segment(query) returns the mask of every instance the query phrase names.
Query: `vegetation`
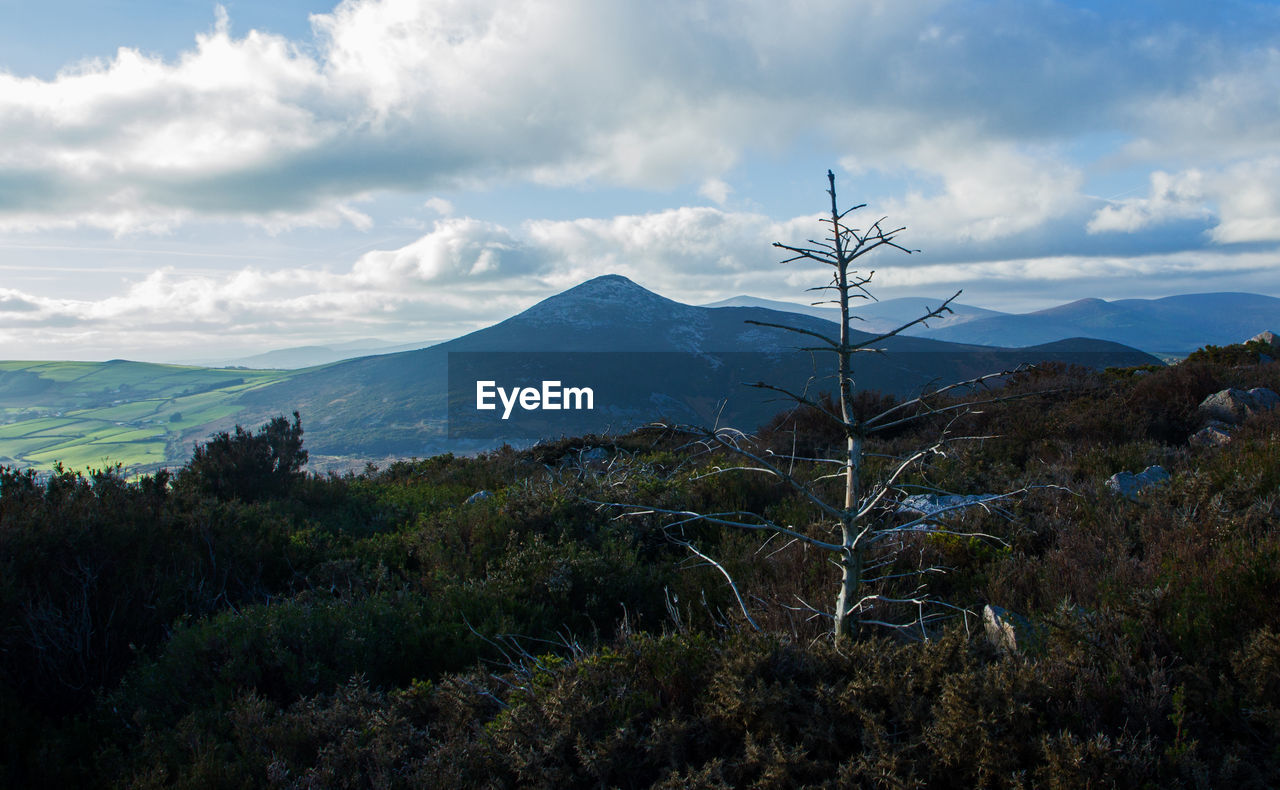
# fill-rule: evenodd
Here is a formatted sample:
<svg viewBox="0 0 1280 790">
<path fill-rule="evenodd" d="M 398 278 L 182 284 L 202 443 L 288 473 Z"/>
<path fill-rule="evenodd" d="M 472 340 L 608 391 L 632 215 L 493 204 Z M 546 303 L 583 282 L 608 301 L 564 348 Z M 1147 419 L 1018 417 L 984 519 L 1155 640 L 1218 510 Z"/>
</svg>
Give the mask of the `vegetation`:
<svg viewBox="0 0 1280 790">
<path fill-rule="evenodd" d="M 785 521 L 804 507 L 793 488 L 705 473 L 729 458 L 691 452 L 661 432 L 573 439 L 468 458 L 441 456 L 343 476 L 300 474 L 302 426 L 296 417 L 214 438 L 184 469 L 127 480 L 116 467 L 88 473 L 0 470 L 0 728 L 0 786 L 175 787 L 763 787 L 881 785 L 908 787 L 1270 786 L 1280 766 L 1280 411 L 1253 416 L 1224 448 L 1188 447 L 1198 401 L 1220 388 L 1280 387 L 1280 364 L 1197 359 L 1169 368 L 1097 372 L 1054 366 L 1015 378 L 1008 391 L 1054 393 L 986 406 L 955 429 L 996 438 L 956 446 L 915 474 L 940 488 L 989 492 L 1051 482 L 1071 491 L 1037 490 L 1009 505 L 1012 520 L 965 511 L 958 524 L 999 541 L 918 532 L 895 560 L 903 591 L 914 589 L 921 567 L 945 566 L 931 583 L 940 597 L 976 613 L 988 602 L 1026 615 L 1046 636 L 1035 649 L 1009 656 L 989 644 L 976 617 L 958 616 L 927 643 L 898 643 L 865 632 L 839 646 L 823 636 L 831 627 L 795 602 L 825 596 L 840 571 L 809 560 L 802 544 L 758 546 L 752 535 L 706 523 L 694 527 L 698 543 L 732 572 L 762 632 L 750 631 L 723 577 L 665 539 L 657 516 L 619 517 L 589 501 L 643 501 L 696 510 L 752 510 Z M 826 414 L 814 413 L 777 424 L 768 441 L 841 449 L 843 432 Z M 874 460 L 932 440 L 942 426 L 927 420 L 867 438 L 867 482 L 882 472 Z M 1173 472 L 1172 482 L 1129 502 L 1106 489 L 1107 476 L 1156 463 Z"/>
<path fill-rule="evenodd" d="M 216 369 L 112 360 L 104 363 L 76 362 L 0 362 L 0 463 L 49 471 L 57 462 L 74 469 L 120 465 L 129 473 L 153 472 L 190 455 L 195 437 L 208 436 L 209 428 L 239 412 L 238 397 L 294 375 L 286 371 Z"/>
</svg>

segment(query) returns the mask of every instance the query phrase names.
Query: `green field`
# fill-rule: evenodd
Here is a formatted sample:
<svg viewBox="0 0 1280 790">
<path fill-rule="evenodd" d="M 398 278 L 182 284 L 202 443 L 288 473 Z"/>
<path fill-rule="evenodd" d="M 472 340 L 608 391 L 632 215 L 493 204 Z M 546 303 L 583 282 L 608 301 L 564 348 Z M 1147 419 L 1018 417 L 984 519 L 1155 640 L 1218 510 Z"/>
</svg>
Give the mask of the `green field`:
<svg viewBox="0 0 1280 790">
<path fill-rule="evenodd" d="M 0 361 L 0 464 L 48 470 L 59 464 L 71 469 L 98 468 L 118 464 L 135 473 L 185 461 L 202 428 L 234 416 L 241 408 L 236 401 L 245 393 L 286 379 L 294 372 L 207 368 L 118 361 L 104 363 Z"/>
</svg>

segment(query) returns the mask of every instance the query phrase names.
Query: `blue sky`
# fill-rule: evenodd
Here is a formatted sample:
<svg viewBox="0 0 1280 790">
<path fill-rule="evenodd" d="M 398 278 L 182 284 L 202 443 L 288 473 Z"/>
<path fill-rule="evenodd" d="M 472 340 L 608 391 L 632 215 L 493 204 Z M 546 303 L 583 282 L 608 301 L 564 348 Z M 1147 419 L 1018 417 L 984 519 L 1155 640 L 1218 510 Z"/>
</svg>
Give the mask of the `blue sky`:
<svg viewBox="0 0 1280 790">
<path fill-rule="evenodd" d="M 1275 3 L 1131 2 L 800 0 L 556 0 L 348 0 L 340 4 L 115 0 L 31 3 L 0 0 L 0 338 L 6 358 L 165 359 L 223 357 L 287 346 L 374 337 L 396 342 L 444 339 L 493 322 L 589 277 L 617 271 L 669 297 L 698 303 L 743 293 L 793 300 L 823 272 L 780 266 L 769 243 L 813 237 L 828 166 L 836 171 L 843 197 L 909 228 L 904 238 L 921 253 L 875 260 L 878 296 L 947 295 L 963 287 L 965 303 L 1022 311 L 1089 296 L 1111 299 L 1232 290 L 1280 295 L 1280 12 Z"/>
</svg>

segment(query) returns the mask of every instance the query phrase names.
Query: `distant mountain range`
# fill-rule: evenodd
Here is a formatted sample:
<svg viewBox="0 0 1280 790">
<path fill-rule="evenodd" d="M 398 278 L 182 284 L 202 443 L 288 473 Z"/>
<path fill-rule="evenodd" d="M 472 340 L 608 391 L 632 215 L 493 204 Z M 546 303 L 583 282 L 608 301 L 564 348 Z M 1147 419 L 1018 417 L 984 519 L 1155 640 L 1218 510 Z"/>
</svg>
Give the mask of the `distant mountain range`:
<svg viewBox="0 0 1280 790">
<path fill-rule="evenodd" d="M 1000 315 L 958 325 L 941 327 L 928 333 L 930 337 L 957 342 L 999 345 L 1048 342 L 1066 336 L 1088 337 L 1113 341 L 1154 353 L 1186 353 L 1206 345 L 1225 345 L 1242 342 L 1262 331 L 1280 328 L 1280 299 L 1250 293 L 1206 293 L 1174 296 L 1151 300 L 1133 299 L 1110 301 L 1086 299 L 1044 310 L 1020 315 Z"/>
<path fill-rule="evenodd" d="M 335 344 L 298 346 L 273 350 L 244 357 L 192 360 L 183 360 L 178 364 L 191 364 L 207 367 L 289 370 L 307 368 L 360 357 L 419 349 L 440 341 L 425 341 L 395 344 L 370 338 Z"/>
<path fill-rule="evenodd" d="M 834 335 L 834 325 L 824 317 L 780 311 L 759 300 L 736 306 L 691 306 L 662 297 L 621 276 L 609 275 L 582 283 L 498 324 L 431 347 L 361 357 L 298 370 L 219 370 L 115 361 L 110 363 L 0 363 L 0 406 L 10 422 L 0 426 L 0 462 L 43 465 L 71 457 L 77 464 L 119 461 L 136 470 L 183 462 L 196 442 L 235 425 L 258 426 L 274 415 L 301 412 L 313 468 L 353 468 L 369 461 L 473 450 L 558 436 L 624 430 L 653 420 L 753 428 L 789 405 L 774 392 L 746 386 L 757 381 L 812 392 L 831 388 L 831 355 L 800 349 L 824 344 L 812 335 Z M 910 396 L 931 384 L 948 383 L 1034 361 L 1058 360 L 1097 367 L 1155 363 L 1153 356 L 1107 340 L 1054 337 L 1052 342 L 1021 343 L 1011 335 L 1004 348 L 923 337 L 897 336 L 877 345 L 888 353 L 859 355 L 856 370 L 857 387 Z M 478 381 L 509 388 L 559 380 L 565 387 L 591 387 L 596 399 L 590 412 L 532 413 L 513 405 L 504 421 L 497 412 L 476 410 Z M 879 304 L 872 329 L 919 315 L 928 300 L 896 300 Z M 930 331 L 955 331 L 996 321 L 1020 318 L 958 305 L 957 316 Z M 787 325 L 813 334 L 799 334 L 763 324 Z"/>
<path fill-rule="evenodd" d="M 1133 299 L 1110 301 L 1086 299 L 1026 314 L 1012 314 L 953 303 L 954 314 L 907 330 L 905 334 L 960 343 L 997 346 L 1028 346 L 1078 337 L 1112 341 L 1157 354 L 1184 354 L 1206 345 L 1225 345 L 1240 342 L 1262 331 L 1280 329 L 1280 299 L 1251 293 L 1205 293 L 1174 296 L 1151 300 Z M 906 298 L 855 304 L 853 314 L 863 319 L 854 325 L 872 332 L 886 331 L 914 319 L 941 303 L 942 299 Z M 751 305 L 838 321 L 837 309 L 741 296 L 707 305 L 711 307 Z"/>
</svg>

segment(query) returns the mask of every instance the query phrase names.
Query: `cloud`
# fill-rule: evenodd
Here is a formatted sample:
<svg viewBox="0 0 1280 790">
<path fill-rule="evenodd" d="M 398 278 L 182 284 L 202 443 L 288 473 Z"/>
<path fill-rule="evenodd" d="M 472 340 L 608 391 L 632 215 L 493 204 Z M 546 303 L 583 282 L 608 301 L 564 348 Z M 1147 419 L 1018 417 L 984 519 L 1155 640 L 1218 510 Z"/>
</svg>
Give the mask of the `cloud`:
<svg viewBox="0 0 1280 790">
<path fill-rule="evenodd" d="M 1268 31 L 1271 39 L 1260 46 L 1230 46 L 1210 38 L 1199 52 L 1191 53 L 1195 67 L 1180 90 L 1136 94 L 1132 99 L 1130 128 L 1137 132 L 1124 150 L 1125 156 L 1142 161 L 1195 161 L 1220 165 L 1272 154 L 1280 134 L 1280 115 L 1275 100 L 1274 86 L 1280 81 L 1280 47 L 1275 39 L 1275 24 L 1260 24 L 1260 29 Z"/>
<path fill-rule="evenodd" d="M 448 217 L 454 214 L 455 209 L 453 204 L 448 200 L 438 197 L 432 197 L 424 202 L 423 207 L 442 217 Z"/>
<path fill-rule="evenodd" d="M 1280 241 L 1280 156 L 1273 155 L 1246 162 L 1237 163 L 1220 174 L 1213 181 L 1213 189 L 1218 205 L 1219 224 L 1210 232 L 1213 240 L 1221 243 L 1268 242 Z"/>
<path fill-rule="evenodd" d="M 886 200 L 882 211 L 911 228 L 914 238 L 935 247 L 954 243 L 987 242 L 1021 234 L 1080 209 L 1082 199 L 1079 193 L 1083 180 L 1081 172 L 1049 151 L 984 140 L 973 128 L 958 128 L 920 138 L 907 157 L 913 167 L 940 183 L 933 191 L 910 191 L 905 197 Z"/>
<path fill-rule="evenodd" d="M 437 221 L 433 230 L 414 242 L 397 250 L 368 252 L 354 264 L 352 282 L 365 287 L 409 287 L 418 285 L 484 281 L 492 282 L 535 274 L 548 264 L 539 251 L 531 250 L 502 226 L 467 218 L 450 218 Z"/>
<path fill-rule="evenodd" d="M 40 310 L 38 304 L 30 299 L 25 295 L 12 289 L 0 289 L 0 314 L 18 314 L 29 313 Z"/>
<path fill-rule="evenodd" d="M 709 178 L 703 182 L 698 191 L 699 194 L 705 197 L 718 205 L 724 205 L 733 191 L 731 186 L 720 178 Z"/>
<path fill-rule="evenodd" d="M 1207 172 L 1195 169 L 1172 175 L 1159 170 L 1152 174 L 1150 193 L 1147 197 L 1117 201 L 1100 209 L 1087 224 L 1089 233 L 1120 232 L 1131 233 L 1177 221 L 1200 220 L 1207 224 L 1207 238 L 1219 244 L 1269 242 L 1280 241 L 1280 156 L 1272 155 L 1240 162 Z"/>
<path fill-rule="evenodd" d="M 1237 157 L 1256 154 L 1280 135 L 1280 114 L 1269 99 L 1280 65 L 1264 12 L 1233 5 L 1234 28 L 1209 16 L 1193 37 L 1184 27 L 1121 9 L 1106 19 L 1064 4 L 925 2 L 892 8 L 878 0 L 816 0 L 800 3 L 659 0 L 656 4 L 522 0 L 344 0 L 331 13 L 314 15 L 312 41 L 293 41 L 257 31 L 233 37 L 224 10 L 190 50 L 170 62 L 122 47 L 113 58 L 80 63 L 49 81 L 0 73 L 0 229 L 95 227 L 118 233 L 170 231 L 198 218 L 248 222 L 274 230 L 302 226 L 369 225 L 372 219 L 354 206 L 384 191 L 431 191 L 521 180 L 550 185 L 603 184 L 645 188 L 701 185 L 705 197 L 721 205 L 728 196 L 723 176 L 750 152 L 785 149 L 804 138 L 889 171 L 915 171 L 942 188 L 901 199 L 922 218 L 976 240 L 1016 233 L 1062 213 L 1079 175 L 1054 149 L 1077 134 L 1114 130 L 1132 141 L 1126 155 L 1139 157 L 1174 151 L 1195 158 L 1208 146 Z"/>
<path fill-rule="evenodd" d="M 1086 226 L 1089 233 L 1121 232 L 1129 233 L 1178 220 L 1203 219 L 1211 217 L 1213 212 L 1207 206 L 1203 174 L 1197 169 L 1174 175 L 1159 170 L 1150 175 L 1150 196 L 1113 202 L 1097 211 Z"/>
</svg>

